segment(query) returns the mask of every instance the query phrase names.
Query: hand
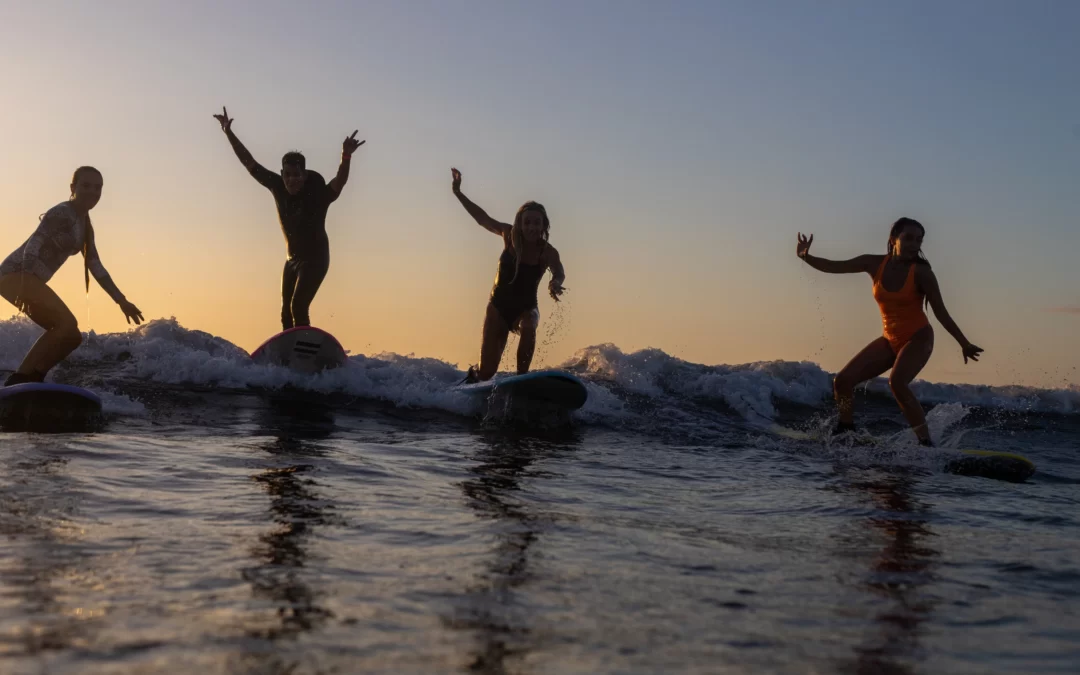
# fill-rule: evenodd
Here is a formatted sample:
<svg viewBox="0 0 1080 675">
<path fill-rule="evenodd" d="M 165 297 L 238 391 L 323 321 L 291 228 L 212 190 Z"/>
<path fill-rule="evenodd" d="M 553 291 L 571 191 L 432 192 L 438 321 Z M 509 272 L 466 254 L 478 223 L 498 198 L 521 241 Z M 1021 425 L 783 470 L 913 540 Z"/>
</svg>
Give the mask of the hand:
<svg viewBox="0 0 1080 675">
<path fill-rule="evenodd" d="M 452 168 L 452 190 L 454 194 L 460 194 L 460 186 L 462 177 L 460 172 L 456 168 Z"/>
<path fill-rule="evenodd" d="M 549 283 L 549 293 L 553 300 L 557 302 L 560 300 L 560 296 L 569 289 L 562 286 L 561 282 L 553 279 Z"/>
<path fill-rule="evenodd" d="M 967 344 L 962 346 L 962 351 L 965 364 L 970 360 L 977 362 L 979 356 L 984 350 L 981 348 L 970 343 Z"/>
<path fill-rule="evenodd" d="M 342 153 L 346 156 L 350 156 L 362 145 L 367 141 L 365 140 L 361 140 L 357 141 L 355 137 L 359 130 L 354 130 L 351 136 L 346 138 L 343 143 Z"/>
<path fill-rule="evenodd" d="M 136 325 L 141 324 L 144 320 L 142 313 L 135 305 L 128 300 L 124 299 L 118 303 L 129 324 L 134 321 Z"/>
<path fill-rule="evenodd" d="M 805 237 L 800 233 L 798 233 L 797 256 L 801 258 L 805 258 L 813 241 L 813 234 L 810 235 L 809 238 Z"/>
<path fill-rule="evenodd" d="M 223 106 L 223 114 L 215 114 L 214 118 L 218 120 L 221 125 L 223 131 L 227 132 L 230 131 L 233 119 L 228 117 L 226 108 Z"/>
</svg>

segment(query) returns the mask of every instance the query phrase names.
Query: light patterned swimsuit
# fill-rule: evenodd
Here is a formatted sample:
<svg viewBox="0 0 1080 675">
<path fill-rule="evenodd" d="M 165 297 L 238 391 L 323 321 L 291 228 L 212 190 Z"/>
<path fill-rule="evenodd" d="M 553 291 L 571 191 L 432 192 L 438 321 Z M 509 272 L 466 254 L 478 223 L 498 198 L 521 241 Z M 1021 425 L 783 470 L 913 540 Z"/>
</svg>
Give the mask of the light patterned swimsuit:
<svg viewBox="0 0 1080 675">
<path fill-rule="evenodd" d="M 62 202 L 44 214 L 35 232 L 0 264 L 0 276 L 21 272 L 32 274 L 47 283 L 68 258 L 83 251 L 86 231 L 86 220 L 79 216 L 69 202 Z M 85 264 L 89 271 L 114 301 L 119 302 L 124 298 L 101 263 L 95 246 L 92 242 L 85 254 Z"/>
</svg>

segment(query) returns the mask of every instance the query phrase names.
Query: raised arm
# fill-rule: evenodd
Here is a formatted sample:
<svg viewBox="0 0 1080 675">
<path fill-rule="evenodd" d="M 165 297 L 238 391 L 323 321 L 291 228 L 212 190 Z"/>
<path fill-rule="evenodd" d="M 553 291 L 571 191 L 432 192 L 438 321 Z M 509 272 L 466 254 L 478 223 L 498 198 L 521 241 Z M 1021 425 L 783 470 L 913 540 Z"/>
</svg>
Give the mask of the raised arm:
<svg viewBox="0 0 1080 675">
<path fill-rule="evenodd" d="M 859 256 L 848 260 L 836 261 L 817 257 L 809 254 L 809 249 L 813 241 L 812 233 L 808 238 L 798 233 L 797 255 L 813 268 L 826 273 L 837 274 L 864 272 L 873 275 L 877 266 L 880 262 L 880 256 L 870 254 Z"/>
<path fill-rule="evenodd" d="M 477 223 L 489 231 L 500 236 L 505 236 L 512 230 L 512 226 L 508 224 L 500 222 L 492 218 L 480 207 L 467 198 L 460 190 L 461 174 L 456 168 L 452 168 L 452 188 L 453 192 L 469 214 L 475 219 Z"/>
<path fill-rule="evenodd" d="M 230 128 L 234 119 L 228 117 L 226 108 L 223 106 L 223 113 L 213 115 L 219 122 L 236 155 L 242 164 L 257 181 L 269 189 L 279 177 L 258 163 Z"/>
<path fill-rule="evenodd" d="M 961 347 L 965 363 L 970 359 L 977 362 L 979 354 L 984 350 L 970 343 L 950 315 L 944 304 L 937 279 L 932 269 L 925 265 L 916 265 L 916 282 L 919 288 L 925 295 L 936 317 L 945 329 L 954 337 Z"/>
<path fill-rule="evenodd" d="M 329 186 L 335 195 L 339 195 L 348 180 L 351 156 L 366 140 L 357 141 L 355 137 L 359 130 L 354 130 L 351 136 L 347 137 L 343 143 L 341 161 L 336 175 L 329 184 Z"/>
<path fill-rule="evenodd" d="M 544 252 L 548 269 L 552 272 L 552 277 L 548 285 L 549 293 L 554 300 L 558 302 L 562 293 L 569 290 L 562 285 L 565 280 L 565 273 L 558 250 L 548 244 Z"/>
</svg>

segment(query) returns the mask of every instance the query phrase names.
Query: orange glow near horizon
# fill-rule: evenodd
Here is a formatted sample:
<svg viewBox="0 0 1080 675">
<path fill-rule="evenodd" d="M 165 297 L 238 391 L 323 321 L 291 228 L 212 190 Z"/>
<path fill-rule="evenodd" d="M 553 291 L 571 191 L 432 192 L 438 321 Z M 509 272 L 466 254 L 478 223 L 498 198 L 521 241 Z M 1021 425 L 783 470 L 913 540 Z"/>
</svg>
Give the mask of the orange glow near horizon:
<svg viewBox="0 0 1080 675">
<path fill-rule="evenodd" d="M 271 196 L 242 169 L 212 115 L 227 105 L 237 134 L 260 163 L 273 168 L 285 150 L 301 148 L 310 168 L 332 177 L 343 138 L 356 128 L 368 142 L 355 154 L 349 183 L 328 212 L 331 268 L 311 308 L 312 323 L 334 334 L 352 354 L 396 353 L 438 358 L 462 367 L 478 361 L 481 324 L 502 243 L 474 223 L 450 193 L 450 166 L 464 171 L 463 191 L 493 216 L 507 221 L 527 199 L 546 204 L 570 288 L 561 307 L 542 295 L 536 367 L 557 365 L 584 347 L 611 342 L 626 352 L 652 347 L 688 361 L 706 364 L 809 360 L 834 373 L 882 330 L 867 278 L 816 273 L 795 257 L 795 232 L 816 233 L 813 253 L 834 259 L 882 250 L 890 221 L 908 214 L 928 224 L 926 247 L 953 317 L 971 340 L 987 350 L 979 363 L 964 365 L 959 348 L 934 319 L 937 346 L 923 380 L 1064 387 L 1080 381 L 1075 340 L 1080 314 L 1051 310 L 1076 306 L 1080 277 L 1071 255 L 1080 243 L 1069 174 L 1076 158 L 1051 136 L 1025 137 L 1051 127 L 1036 109 L 1014 108 L 988 120 L 978 137 L 968 119 L 991 110 L 973 89 L 936 107 L 936 115 L 898 115 L 867 95 L 860 62 L 838 58 L 859 45 L 816 41 L 804 64 L 833 97 L 789 76 L 793 45 L 764 43 L 722 22 L 711 25 L 707 41 L 747 56 L 736 63 L 708 50 L 693 77 L 668 77 L 686 68 L 682 46 L 701 43 L 697 25 L 673 25 L 664 45 L 612 39 L 599 50 L 593 32 L 566 34 L 566 49 L 542 59 L 517 48 L 515 30 L 486 31 L 473 10 L 415 12 L 402 3 L 350 9 L 364 21 L 346 21 L 297 4 L 265 13 L 229 6 L 74 5 L 62 14 L 24 2 L 2 26 L 8 51 L 26 56 L 26 64 L 0 71 L 5 160 L 0 166 L 0 257 L 22 244 L 47 209 L 66 198 L 72 169 L 90 163 L 102 171 L 105 190 L 93 215 L 101 259 L 121 290 L 151 319 L 174 317 L 184 326 L 217 335 L 249 351 L 277 331 L 284 244 Z M 94 282 L 87 299 L 78 258 L 68 261 L 51 283 L 86 329 L 102 333 L 129 330 L 120 311 Z M 924 69 L 891 82 L 898 100 L 916 100 L 926 82 L 948 72 Z M 536 6 L 530 20 L 557 28 L 559 14 Z M 311 47 L 279 59 L 282 36 Z M 942 97 L 959 90 L 933 80 Z"/>
</svg>

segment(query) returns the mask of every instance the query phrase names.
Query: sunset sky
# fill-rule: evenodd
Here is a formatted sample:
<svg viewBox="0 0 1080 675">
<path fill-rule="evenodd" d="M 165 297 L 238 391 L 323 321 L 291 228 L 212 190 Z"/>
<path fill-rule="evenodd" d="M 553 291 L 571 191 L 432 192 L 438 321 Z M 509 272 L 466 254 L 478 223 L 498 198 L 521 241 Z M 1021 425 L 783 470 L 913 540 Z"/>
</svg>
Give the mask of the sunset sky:
<svg viewBox="0 0 1080 675">
<path fill-rule="evenodd" d="M 37 0 L 0 7 L 0 40 L 8 57 L 1 71 L 0 258 L 31 234 L 39 214 L 66 198 L 72 169 L 90 163 L 104 172 L 104 196 L 93 214 L 102 260 L 123 292 L 150 318 L 168 317 L 251 349 L 279 329 L 279 282 L 285 250 L 272 199 L 240 166 L 212 115 L 227 105 L 237 134 L 262 164 L 276 171 L 283 152 L 298 148 L 328 181 L 336 169 L 342 139 L 355 128 L 367 142 L 355 155 L 350 183 L 328 214 L 331 269 L 312 307 L 312 322 L 334 333 L 352 353 L 413 353 L 464 365 L 477 361 L 481 321 L 502 244 L 470 219 L 450 192 L 450 166 L 462 169 L 464 193 L 505 222 L 526 199 L 545 203 L 567 274 L 564 307 L 542 299 L 540 336 L 558 326 L 538 365 L 558 363 L 583 346 L 612 342 L 627 352 L 651 346 L 700 364 L 809 359 L 834 372 L 882 330 L 868 277 L 821 275 L 795 257 L 796 232 L 815 233 L 814 255 L 837 258 L 884 251 L 890 222 L 904 215 L 928 226 L 924 249 L 937 272 L 948 308 L 969 338 L 987 351 L 981 363 L 964 366 L 959 347 L 938 325 L 937 348 L 923 379 L 1064 387 L 1080 378 L 1080 115 L 1080 4 L 1070 0 L 906 2 L 606 1 L 167 2 L 124 0 L 96 3 Z M 95 283 L 85 299 L 80 258 L 72 258 L 51 283 L 87 330 L 125 331 L 124 316 Z"/>
</svg>

